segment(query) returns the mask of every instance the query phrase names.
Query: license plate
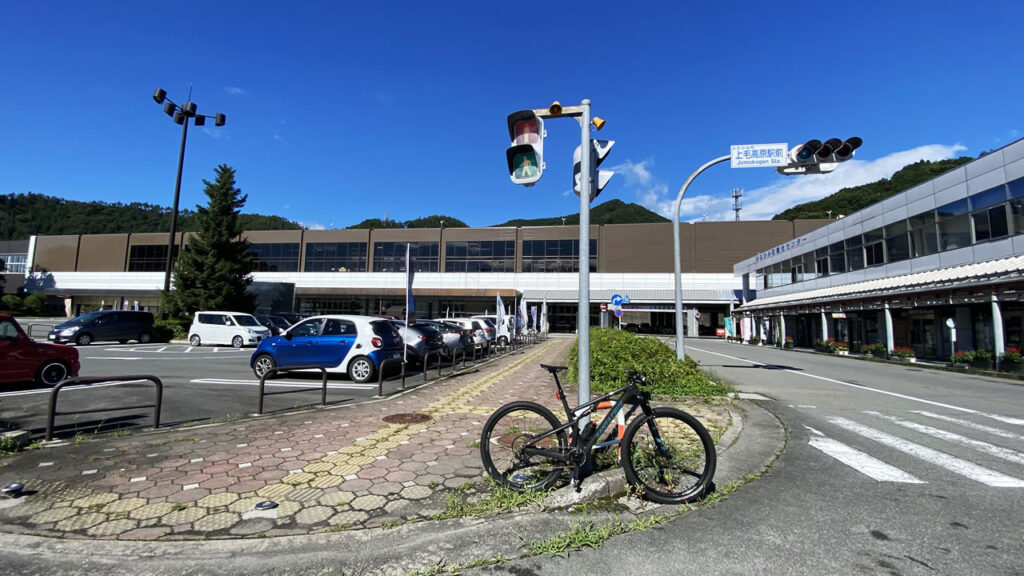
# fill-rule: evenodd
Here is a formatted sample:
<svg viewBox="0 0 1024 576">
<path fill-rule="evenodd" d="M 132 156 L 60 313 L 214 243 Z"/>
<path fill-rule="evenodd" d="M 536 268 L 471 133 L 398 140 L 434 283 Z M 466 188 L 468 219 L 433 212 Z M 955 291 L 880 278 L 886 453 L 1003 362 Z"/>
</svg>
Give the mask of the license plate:
<svg viewBox="0 0 1024 576">
<path fill-rule="evenodd" d="M 56 335 L 54 334 L 49 334 L 48 337 L 49 340 L 54 340 L 56 339 Z"/>
</svg>

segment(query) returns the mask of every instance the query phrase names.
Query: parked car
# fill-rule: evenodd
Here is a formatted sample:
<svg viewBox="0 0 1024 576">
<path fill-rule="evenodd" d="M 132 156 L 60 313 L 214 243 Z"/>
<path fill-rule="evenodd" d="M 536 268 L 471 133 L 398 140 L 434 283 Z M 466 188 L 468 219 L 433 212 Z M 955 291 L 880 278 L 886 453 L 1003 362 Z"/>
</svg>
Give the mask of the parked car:
<svg viewBox="0 0 1024 576">
<path fill-rule="evenodd" d="M 189 330 L 189 343 L 193 346 L 198 347 L 204 345 L 229 345 L 238 348 L 248 345 L 256 345 L 264 339 L 271 336 L 269 329 L 261 325 L 254 316 L 248 313 L 224 311 L 201 311 L 195 313 L 194 319 Z"/>
<path fill-rule="evenodd" d="M 291 325 L 293 325 L 309 317 L 309 315 L 302 314 L 291 312 L 272 312 L 272 315 L 280 317 L 284 319 Z"/>
<path fill-rule="evenodd" d="M 257 377 L 262 377 L 270 368 L 310 365 L 320 366 L 332 373 L 347 373 L 350 379 L 358 383 L 364 383 L 374 379 L 385 359 L 402 357 L 403 343 L 398 331 L 388 320 L 361 315 L 324 315 L 305 319 L 285 331 L 283 335 L 270 337 L 260 342 L 250 359 L 250 365 Z"/>
<path fill-rule="evenodd" d="M 426 324 L 434 327 L 441 333 L 444 346 L 442 350 L 442 358 L 446 360 L 452 360 L 460 351 L 465 354 L 465 350 L 474 346 L 473 334 L 472 330 L 464 329 L 460 325 L 434 320 L 417 320 L 417 324 Z"/>
<path fill-rule="evenodd" d="M 433 327 L 424 323 L 413 322 L 406 326 L 403 320 L 391 320 L 392 324 L 397 328 L 406 346 L 407 356 L 407 362 L 413 366 L 423 366 L 423 362 L 429 352 L 442 349 L 444 345 L 441 333 Z"/>
<path fill-rule="evenodd" d="M 264 314 L 256 314 L 254 316 L 260 324 L 267 328 L 273 336 L 280 335 L 292 325 L 285 319 L 279 316 Z"/>
<path fill-rule="evenodd" d="M 36 342 L 26 334 L 14 317 L 8 314 L 0 314 L 0 383 L 17 383 L 34 381 L 42 385 L 53 386 L 67 378 L 78 376 L 80 367 L 79 354 L 75 348 L 65 345 Z"/>
<path fill-rule="evenodd" d="M 48 333 L 48 339 L 54 343 L 73 342 L 80 346 L 86 346 L 95 341 L 116 341 L 123 344 L 133 339 L 145 344 L 152 340 L 154 329 L 154 318 L 152 313 L 141 311 L 127 311 L 101 310 L 87 313 L 57 325 Z"/>
<path fill-rule="evenodd" d="M 476 319 L 459 317 L 461 318 L 440 318 L 434 320 L 455 324 L 460 326 L 465 330 L 472 332 L 474 346 L 477 351 L 482 350 L 486 350 L 489 345 L 489 341 L 486 331 L 488 327 L 485 321 Z"/>
</svg>

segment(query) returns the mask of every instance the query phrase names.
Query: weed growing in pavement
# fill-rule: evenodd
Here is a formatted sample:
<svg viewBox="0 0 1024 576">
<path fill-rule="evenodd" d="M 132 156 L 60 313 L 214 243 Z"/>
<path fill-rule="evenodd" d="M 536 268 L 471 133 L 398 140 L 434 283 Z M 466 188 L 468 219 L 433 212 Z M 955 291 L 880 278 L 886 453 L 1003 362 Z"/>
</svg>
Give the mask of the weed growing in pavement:
<svg viewBox="0 0 1024 576">
<path fill-rule="evenodd" d="M 168 440 L 156 440 L 158 441 L 153 441 L 149 443 L 153 446 L 158 446 L 156 447 L 162 446 L 168 443 Z"/>
<path fill-rule="evenodd" d="M 176 503 L 172 505 L 171 510 L 173 512 L 179 512 L 184 510 L 188 508 L 189 507 L 185 504 L 180 503 Z"/>
<path fill-rule="evenodd" d="M 198 424 L 197 423 L 193 421 L 189 421 L 181 424 L 182 429 L 183 428 L 190 428 L 194 427 Z"/>
<path fill-rule="evenodd" d="M 435 576 L 446 573 L 454 574 L 458 574 L 457 568 L 453 567 L 454 572 L 450 571 L 446 564 L 443 560 L 438 560 L 434 565 L 423 570 L 419 571 L 410 572 L 408 576 Z"/>
<path fill-rule="evenodd" d="M 470 443 L 469 446 L 471 448 L 479 448 L 480 444 L 478 440 Z"/>
<path fill-rule="evenodd" d="M 227 422 L 232 422 L 237 421 L 241 419 L 241 415 L 237 413 L 233 414 L 230 414 L 226 415 L 225 420 Z"/>
<path fill-rule="evenodd" d="M 436 481 L 433 480 L 429 482 L 427 486 L 431 489 L 435 489 L 440 484 Z"/>
<path fill-rule="evenodd" d="M 42 446 L 41 442 L 39 440 L 35 440 L 29 444 L 26 448 L 26 450 L 35 450 L 41 448 Z"/>
<path fill-rule="evenodd" d="M 382 523 L 380 528 L 383 530 L 387 530 L 399 527 L 404 523 L 400 520 L 390 520 Z"/>
<path fill-rule="evenodd" d="M 637 519 L 627 524 L 617 518 L 606 524 L 595 526 L 593 522 L 572 522 L 568 530 L 549 538 L 529 543 L 528 548 L 533 555 L 564 555 L 567 551 L 601 547 L 605 541 L 612 537 L 626 533 L 643 531 L 668 521 L 669 517 L 664 515 Z"/>
<path fill-rule="evenodd" d="M 12 454 L 18 451 L 18 442 L 14 438 L 3 436 L 5 437 L 0 437 L 0 456 Z"/>
<path fill-rule="evenodd" d="M 491 513 L 507 512 L 514 511 L 529 506 L 540 504 L 547 495 L 549 491 L 533 491 L 519 492 L 503 486 L 493 485 L 491 491 L 475 501 L 470 500 L 468 493 L 472 487 L 472 483 L 466 482 L 455 491 L 446 495 L 446 511 L 430 517 L 435 520 L 479 516 Z"/>
<path fill-rule="evenodd" d="M 115 432 L 115 437 L 125 437 L 131 435 L 131 431 L 127 428 L 118 428 Z"/>
<path fill-rule="evenodd" d="M 84 442 L 87 440 L 87 436 L 81 432 L 76 432 L 75 436 L 73 438 L 73 443 L 75 444 L 79 444 Z"/>
</svg>

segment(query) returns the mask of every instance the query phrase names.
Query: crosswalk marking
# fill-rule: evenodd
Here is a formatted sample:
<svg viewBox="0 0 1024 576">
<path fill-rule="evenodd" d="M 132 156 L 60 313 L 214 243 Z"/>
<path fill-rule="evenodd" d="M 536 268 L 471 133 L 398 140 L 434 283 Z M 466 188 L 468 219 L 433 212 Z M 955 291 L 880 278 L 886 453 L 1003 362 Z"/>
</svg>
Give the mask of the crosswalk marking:
<svg viewBox="0 0 1024 576">
<path fill-rule="evenodd" d="M 942 430 L 923 424 L 902 419 L 872 411 L 865 411 L 864 413 L 882 418 L 903 427 L 947 441 L 974 449 L 992 456 L 1020 464 L 1024 464 L 1024 454 L 1010 449 L 997 446 L 982 441 L 971 439 L 955 433 Z"/>
<path fill-rule="evenodd" d="M 1005 438 L 1018 439 L 1024 439 L 1024 435 L 1018 434 L 998 428 L 976 423 L 971 421 L 955 418 L 948 416 L 925 411 L 911 411 L 914 413 L 931 418 L 940 420 Z"/>
<path fill-rule="evenodd" d="M 993 487 L 1024 487 L 1024 481 L 915 443 L 900 438 L 875 429 L 841 417 L 828 418 L 830 423 L 897 450 L 943 468 L 957 474 Z"/>
<path fill-rule="evenodd" d="M 812 437 L 809 441 L 810 445 L 858 471 L 878 481 L 922 484 L 927 482 L 869 455 L 830 438 L 820 437 Z"/>
</svg>

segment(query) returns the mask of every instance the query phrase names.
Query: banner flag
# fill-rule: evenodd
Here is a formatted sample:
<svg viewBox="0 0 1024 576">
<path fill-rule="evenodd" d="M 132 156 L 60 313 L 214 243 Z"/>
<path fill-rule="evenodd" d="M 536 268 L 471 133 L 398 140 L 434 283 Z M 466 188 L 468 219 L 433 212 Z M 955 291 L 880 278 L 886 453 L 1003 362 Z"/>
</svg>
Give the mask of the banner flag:
<svg viewBox="0 0 1024 576">
<path fill-rule="evenodd" d="M 499 293 L 497 296 L 496 305 L 497 314 L 496 319 L 496 333 L 495 337 L 496 339 L 504 335 L 507 340 L 508 336 L 508 332 L 507 323 L 505 317 L 505 307 Z"/>
</svg>

